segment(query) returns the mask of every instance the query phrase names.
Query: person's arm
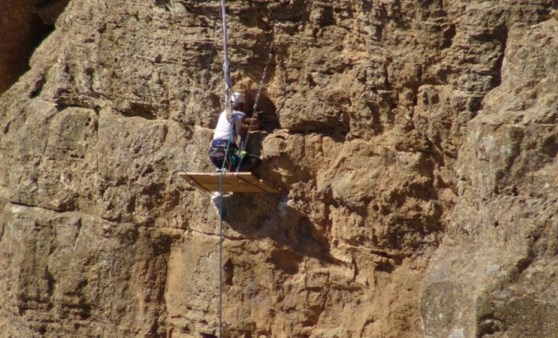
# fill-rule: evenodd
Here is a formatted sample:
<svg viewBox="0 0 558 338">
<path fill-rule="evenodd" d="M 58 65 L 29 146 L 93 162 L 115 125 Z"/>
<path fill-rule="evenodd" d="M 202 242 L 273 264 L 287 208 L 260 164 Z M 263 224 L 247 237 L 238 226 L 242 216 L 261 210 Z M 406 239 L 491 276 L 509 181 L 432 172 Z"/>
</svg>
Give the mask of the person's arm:
<svg viewBox="0 0 558 338">
<path fill-rule="evenodd" d="M 232 118 L 234 125 L 234 131 L 235 131 L 233 140 L 235 144 L 240 145 L 241 140 L 244 138 L 245 132 L 243 126 L 243 120 L 245 115 L 241 113 L 233 113 Z"/>
</svg>

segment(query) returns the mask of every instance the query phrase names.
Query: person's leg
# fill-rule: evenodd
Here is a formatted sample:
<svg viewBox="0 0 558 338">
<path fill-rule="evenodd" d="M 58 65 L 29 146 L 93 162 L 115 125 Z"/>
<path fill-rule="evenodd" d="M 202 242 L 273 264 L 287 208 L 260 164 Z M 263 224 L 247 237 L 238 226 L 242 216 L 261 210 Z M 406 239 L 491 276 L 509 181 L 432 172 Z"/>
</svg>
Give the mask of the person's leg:
<svg viewBox="0 0 558 338">
<path fill-rule="evenodd" d="M 209 151 L 209 156 L 212 163 L 217 169 L 221 169 L 223 165 L 223 162 L 225 158 L 225 150 L 219 147 L 215 147 L 215 148 L 212 147 Z"/>
<path fill-rule="evenodd" d="M 217 169 L 221 169 L 223 164 L 223 161 L 224 157 L 211 157 L 210 155 L 210 159 L 212 163 L 216 168 Z"/>
<path fill-rule="evenodd" d="M 249 172 L 253 170 L 258 167 L 261 163 L 262 162 L 260 158 L 259 157 L 252 154 L 246 154 L 242 160 L 240 167 L 238 171 L 243 172 Z"/>
</svg>

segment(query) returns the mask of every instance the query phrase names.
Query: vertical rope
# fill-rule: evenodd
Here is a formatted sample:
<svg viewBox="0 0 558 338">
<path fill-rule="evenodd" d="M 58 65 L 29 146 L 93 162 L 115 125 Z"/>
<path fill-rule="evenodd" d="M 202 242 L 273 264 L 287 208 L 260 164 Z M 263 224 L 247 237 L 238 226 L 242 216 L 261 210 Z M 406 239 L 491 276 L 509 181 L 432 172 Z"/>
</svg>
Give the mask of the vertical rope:
<svg viewBox="0 0 558 338">
<path fill-rule="evenodd" d="M 259 85 L 256 97 L 254 103 L 252 111 L 255 113 L 260 99 L 262 90 L 266 77 L 267 71 L 273 55 L 273 40 L 270 45 L 270 48 L 267 61 L 265 65 Z M 250 122 L 246 135 L 246 139 L 242 143 L 240 147 L 241 150 L 245 150 L 249 140 L 250 136 L 250 132 L 252 125 Z M 236 169 L 236 172 L 239 172 L 244 157 L 241 157 Z"/>
<path fill-rule="evenodd" d="M 223 322 L 222 318 L 223 298 L 223 181 L 225 169 L 225 164 L 228 158 L 228 153 L 230 146 L 230 138 L 227 146 L 223 163 L 221 169 L 219 184 L 219 268 L 219 284 L 218 317 L 218 337 L 222 338 Z M 228 37 L 226 17 L 226 8 L 225 6 L 226 0 L 221 0 L 220 4 L 221 6 L 222 25 L 223 35 L 223 44 L 224 62 L 223 67 L 225 82 L 225 108 L 228 115 L 232 115 L 232 105 L 230 101 L 230 98 L 232 94 L 232 81 L 230 75 L 230 62 L 228 54 L 228 44 L 227 46 Z"/>
<path fill-rule="evenodd" d="M 230 98 L 232 94 L 232 82 L 230 74 L 230 61 L 228 53 L 228 33 L 226 17 L 226 8 L 225 6 L 226 0 L 221 0 L 221 13 L 222 19 L 223 41 L 223 52 L 224 56 L 223 67 L 225 83 L 225 106 L 229 116 L 232 112 L 232 105 L 230 101 Z"/>
<path fill-rule="evenodd" d="M 222 338 L 222 319 L 223 289 L 222 291 L 223 285 L 223 185 L 224 167 L 225 161 L 223 161 L 223 165 L 221 170 L 219 182 L 219 239 L 219 294 L 218 317 L 219 322 L 218 327 L 218 337 Z"/>
</svg>

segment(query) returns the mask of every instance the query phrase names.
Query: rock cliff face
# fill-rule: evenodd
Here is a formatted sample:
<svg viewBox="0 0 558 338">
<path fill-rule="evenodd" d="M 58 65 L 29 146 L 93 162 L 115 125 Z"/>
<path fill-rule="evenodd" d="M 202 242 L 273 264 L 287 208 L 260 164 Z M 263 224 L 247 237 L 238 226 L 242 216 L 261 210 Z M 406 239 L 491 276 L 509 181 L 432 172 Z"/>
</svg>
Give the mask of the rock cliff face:
<svg viewBox="0 0 558 338">
<path fill-rule="evenodd" d="M 8 89 L 10 85 L 16 81 L 18 76 L 26 70 L 28 66 L 28 59 L 36 46 L 41 40 L 52 31 L 56 19 L 68 2 L 68 0 L 22 0 L 16 1 L 4 0 L 0 0 L 0 7 L 2 10 L 0 14 L 0 36 L 2 37 L 0 43 L 0 94 Z"/>
<path fill-rule="evenodd" d="M 232 74 L 236 89 L 253 101 L 266 61 L 270 60 L 261 107 L 263 133 L 252 137 L 251 146 L 265 161 L 256 173 L 283 192 L 279 196 L 236 194 L 224 199 L 223 325 L 225 337 L 553 337 L 558 331 L 558 266 L 557 171 L 558 133 L 558 22 L 554 0 L 447 1 L 373 0 L 348 1 L 251 1 L 228 3 Z M 56 21 L 56 29 L 34 50 L 28 71 L 0 97 L 0 295 L 0 332 L 6 337 L 67 336 L 214 337 L 218 331 L 218 217 L 208 196 L 191 188 L 176 175 L 183 170 L 212 171 L 206 152 L 212 129 L 222 108 L 223 86 L 219 1 L 163 0 L 91 1 L 71 0 Z M 5 89 L 24 68 L 25 52 L 9 47 L 25 32 L 20 21 L 4 19 L 0 23 L 0 32 L 10 37 L 0 43 L 0 81 Z M 51 6 L 47 16 L 52 21 L 67 2 L 32 2 L 20 7 L 0 1 L 18 20 L 35 15 L 35 6 Z"/>
</svg>

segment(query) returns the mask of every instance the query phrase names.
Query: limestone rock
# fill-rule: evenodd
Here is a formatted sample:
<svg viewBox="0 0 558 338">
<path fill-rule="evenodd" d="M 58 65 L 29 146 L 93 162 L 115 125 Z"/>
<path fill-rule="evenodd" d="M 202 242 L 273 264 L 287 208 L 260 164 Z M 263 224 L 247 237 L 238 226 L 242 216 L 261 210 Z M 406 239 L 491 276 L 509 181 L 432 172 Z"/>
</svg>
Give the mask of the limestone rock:
<svg viewBox="0 0 558 338">
<path fill-rule="evenodd" d="M 17 81 L 18 77 L 28 69 L 27 61 L 29 57 L 41 40 L 53 30 L 54 23 L 59 14 L 63 11 L 69 0 L 52 0 L 48 1 L 32 0 L 13 1 L 5 0 L 1 0 L 0 5 L 2 12 L 0 15 L 0 36 L 2 36 L 0 43 L 0 94 L 9 88 L 13 83 Z"/>
<path fill-rule="evenodd" d="M 446 336 L 461 329 L 464 336 L 519 337 L 552 337 L 558 330 L 555 319 L 558 314 L 554 294 L 558 291 L 556 281 L 556 234 L 558 224 L 555 219 L 557 179 L 552 173 L 556 170 L 558 94 L 550 89 L 558 85 L 558 57 L 555 52 L 558 45 L 555 37 L 558 32 L 558 21 L 550 20 L 534 26 L 516 25 L 510 31 L 502 71 L 502 84 L 484 96 L 482 111 L 469 124 L 456 168 L 459 178 L 459 196 L 444 243 L 438 250 L 427 274 L 421 300 L 421 309 L 424 319 L 425 334 L 431 336 Z"/>
<path fill-rule="evenodd" d="M 252 107 L 265 64 L 270 60 L 261 102 L 263 133 L 251 135 L 250 149 L 265 160 L 255 173 L 283 192 L 279 195 L 234 194 L 223 198 L 223 262 L 219 262 L 219 217 L 209 196 L 191 188 L 176 175 L 181 170 L 210 171 L 206 150 L 224 98 L 219 3 L 214 1 L 169 0 L 143 1 L 74 0 L 41 2 L 23 1 L 1 15 L 32 14 L 55 28 L 26 60 L 26 52 L 10 49 L 10 43 L 29 33 L 2 20 L 0 30 L 11 38 L 0 42 L 0 86 L 12 85 L 15 75 L 2 75 L 10 66 L 31 67 L 0 98 L 0 294 L 0 331 L 7 336 L 70 336 L 215 337 L 218 333 L 219 268 L 222 263 L 223 337 L 545 337 L 557 333 L 556 322 L 556 198 L 557 108 L 556 4 L 553 0 L 453 1 L 240 1 L 228 3 L 229 47 L 235 89 L 245 93 Z"/>
</svg>

